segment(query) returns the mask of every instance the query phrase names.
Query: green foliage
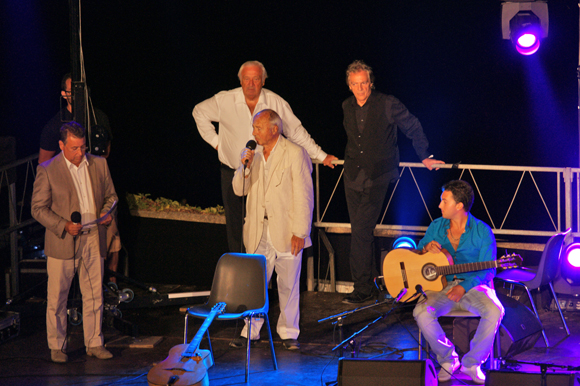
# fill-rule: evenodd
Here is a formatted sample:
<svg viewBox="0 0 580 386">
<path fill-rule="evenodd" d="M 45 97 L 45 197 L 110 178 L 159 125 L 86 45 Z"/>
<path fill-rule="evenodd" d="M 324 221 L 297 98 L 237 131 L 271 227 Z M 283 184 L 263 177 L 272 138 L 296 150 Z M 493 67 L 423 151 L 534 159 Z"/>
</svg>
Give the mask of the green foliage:
<svg viewBox="0 0 580 386">
<path fill-rule="evenodd" d="M 154 200 L 150 198 L 150 194 L 135 194 L 127 193 L 126 197 L 130 210 L 141 210 L 161 212 L 180 212 L 197 213 L 221 215 L 225 214 L 223 206 L 210 207 L 203 209 L 201 207 L 191 206 L 184 202 L 184 203 L 161 197 Z"/>
</svg>

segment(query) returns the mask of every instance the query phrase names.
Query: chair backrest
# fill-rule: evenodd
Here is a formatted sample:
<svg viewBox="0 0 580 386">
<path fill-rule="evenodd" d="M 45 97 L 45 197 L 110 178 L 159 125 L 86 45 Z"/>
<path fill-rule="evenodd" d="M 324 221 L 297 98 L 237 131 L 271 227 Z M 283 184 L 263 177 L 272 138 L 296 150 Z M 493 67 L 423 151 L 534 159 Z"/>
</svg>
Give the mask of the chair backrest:
<svg viewBox="0 0 580 386">
<path fill-rule="evenodd" d="M 571 230 L 569 229 L 562 233 L 556 234 L 550 238 L 546 244 L 540 260 L 536 277 L 529 283 L 529 287 L 536 288 L 549 283 L 556 277 L 558 271 L 561 251 L 565 236 Z"/>
<path fill-rule="evenodd" d="M 226 313 L 242 313 L 248 310 L 262 310 L 267 312 L 268 308 L 267 286 L 266 275 L 266 260 L 263 255 L 235 253 L 226 253 L 220 257 L 216 268 L 211 290 L 210 297 L 207 304 L 212 306 L 219 302 L 226 302 Z"/>
</svg>

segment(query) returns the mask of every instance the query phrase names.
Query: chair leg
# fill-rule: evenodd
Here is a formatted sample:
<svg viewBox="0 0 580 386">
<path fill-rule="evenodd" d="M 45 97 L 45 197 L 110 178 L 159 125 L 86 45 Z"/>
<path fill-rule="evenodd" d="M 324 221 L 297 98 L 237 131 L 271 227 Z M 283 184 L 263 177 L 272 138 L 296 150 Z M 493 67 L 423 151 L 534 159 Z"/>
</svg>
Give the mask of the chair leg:
<svg viewBox="0 0 580 386">
<path fill-rule="evenodd" d="M 554 290 L 552 283 L 550 281 L 549 285 L 551 292 L 558 309 L 563 325 L 566 331 L 567 336 L 571 335 L 570 334 L 570 332 L 564 317 L 560 306 L 559 301 Z"/>
<path fill-rule="evenodd" d="M 209 332 L 209 327 L 206 331 L 207 338 L 209 347 L 210 355 L 211 353 L 212 363 L 215 363 L 214 358 L 212 346 L 210 337 Z"/>
<path fill-rule="evenodd" d="M 526 285 L 522 284 L 521 284 L 524 288 L 525 289 L 531 304 L 534 312 L 540 325 L 542 328 L 542 334 L 547 348 L 549 348 L 549 342 L 546 335 L 543 325 L 533 299 L 529 290 Z"/>
<path fill-rule="evenodd" d="M 245 382 L 248 383 L 249 377 L 250 355 L 251 338 L 252 328 L 252 322 L 253 314 L 251 314 L 249 318 L 245 318 L 245 319 L 248 323 L 247 346 L 245 372 Z"/>
<path fill-rule="evenodd" d="M 423 341 L 422 336 L 421 329 L 419 329 L 418 334 L 418 360 L 421 360 L 422 358 L 422 348 L 423 350 L 422 339 Z"/>
<path fill-rule="evenodd" d="M 274 369 L 277 370 L 277 362 L 274 348 L 269 319 L 267 314 L 263 314 L 267 325 L 268 331 L 268 335 L 270 343 L 271 354 L 273 363 Z"/>
<path fill-rule="evenodd" d="M 187 311 L 186 311 L 185 315 L 185 319 L 184 336 L 184 344 L 187 344 L 188 328 L 188 319 L 189 315 Z"/>
<path fill-rule="evenodd" d="M 495 334 L 495 336 L 491 354 L 490 355 L 490 369 L 493 370 L 498 370 L 500 366 L 499 365 L 501 361 L 501 334 L 500 336 L 501 322 Z"/>
</svg>

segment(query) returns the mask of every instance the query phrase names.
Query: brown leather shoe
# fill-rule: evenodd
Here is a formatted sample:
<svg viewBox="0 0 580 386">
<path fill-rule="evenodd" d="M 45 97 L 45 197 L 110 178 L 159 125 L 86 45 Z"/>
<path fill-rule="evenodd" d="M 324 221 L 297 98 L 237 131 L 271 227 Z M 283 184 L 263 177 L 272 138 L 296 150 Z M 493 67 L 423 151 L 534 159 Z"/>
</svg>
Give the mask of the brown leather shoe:
<svg viewBox="0 0 580 386">
<path fill-rule="evenodd" d="M 102 346 L 96 346 L 98 347 L 93 347 L 87 348 L 87 355 L 90 356 L 94 356 L 99 359 L 109 359 L 113 357 L 112 353 L 110 352 Z"/>
</svg>

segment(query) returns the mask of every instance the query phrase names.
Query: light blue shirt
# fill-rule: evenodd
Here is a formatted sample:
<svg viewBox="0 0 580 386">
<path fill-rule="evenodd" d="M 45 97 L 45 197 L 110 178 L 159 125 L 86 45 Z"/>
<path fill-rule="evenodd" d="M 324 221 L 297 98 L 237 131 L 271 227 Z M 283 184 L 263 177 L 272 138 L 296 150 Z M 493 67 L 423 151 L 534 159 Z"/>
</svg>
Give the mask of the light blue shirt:
<svg viewBox="0 0 580 386">
<path fill-rule="evenodd" d="M 418 249 L 422 249 L 425 245 L 434 240 L 440 243 L 443 249 L 445 249 L 453 256 L 454 264 L 461 264 L 477 262 L 492 261 L 496 260 L 497 251 L 495 237 L 490 227 L 482 221 L 468 213 L 468 220 L 464 232 L 461 236 L 457 250 L 454 249 L 447 235 L 449 227 L 450 220 L 441 217 L 433 221 L 428 228 L 424 237 L 418 244 Z M 456 275 L 458 279 L 464 279 L 460 284 L 464 288 L 466 292 L 472 288 L 481 284 L 487 284 L 489 285 L 495 275 L 496 269 L 490 269 L 445 276 L 448 282 L 452 281 Z"/>
</svg>

